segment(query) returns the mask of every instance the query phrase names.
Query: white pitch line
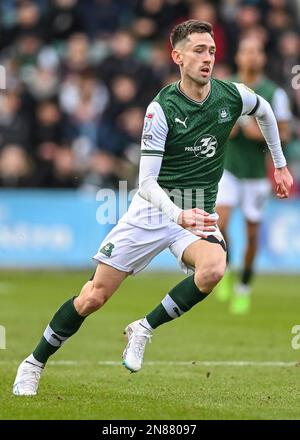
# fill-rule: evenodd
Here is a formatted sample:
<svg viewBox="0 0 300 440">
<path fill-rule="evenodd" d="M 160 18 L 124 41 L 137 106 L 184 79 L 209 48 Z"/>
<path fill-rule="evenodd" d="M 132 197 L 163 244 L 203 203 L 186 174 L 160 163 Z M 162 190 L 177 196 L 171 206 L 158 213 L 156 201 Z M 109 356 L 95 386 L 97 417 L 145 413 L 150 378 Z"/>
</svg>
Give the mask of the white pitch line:
<svg viewBox="0 0 300 440">
<path fill-rule="evenodd" d="M 293 367 L 300 366 L 300 362 L 294 361 L 295 362 L 279 361 L 236 361 L 230 360 L 232 361 L 147 361 L 143 365 L 154 366 L 222 366 L 245 367 Z M 60 361 L 49 361 L 47 365 L 54 366 L 78 366 L 83 365 L 90 366 L 94 365 L 111 366 L 120 366 L 122 363 L 122 361 L 82 361 L 62 360 Z M 17 364 L 19 362 L 14 361 L 0 361 L 0 365 Z"/>
</svg>

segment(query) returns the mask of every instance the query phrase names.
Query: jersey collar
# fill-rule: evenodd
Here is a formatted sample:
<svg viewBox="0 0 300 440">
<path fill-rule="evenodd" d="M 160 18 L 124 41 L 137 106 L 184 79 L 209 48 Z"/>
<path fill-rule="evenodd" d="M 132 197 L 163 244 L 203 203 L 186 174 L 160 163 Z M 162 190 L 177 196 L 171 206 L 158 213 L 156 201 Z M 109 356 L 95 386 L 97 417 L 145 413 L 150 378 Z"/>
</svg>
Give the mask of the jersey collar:
<svg viewBox="0 0 300 440">
<path fill-rule="evenodd" d="M 177 91 L 189 101 L 195 104 L 202 106 L 209 98 L 211 94 L 212 88 L 212 82 L 211 80 L 211 85 L 210 90 L 207 96 L 204 100 L 200 101 L 195 100 L 186 95 L 180 88 L 179 85 L 181 81 L 180 80 L 176 83 L 176 87 Z"/>
</svg>

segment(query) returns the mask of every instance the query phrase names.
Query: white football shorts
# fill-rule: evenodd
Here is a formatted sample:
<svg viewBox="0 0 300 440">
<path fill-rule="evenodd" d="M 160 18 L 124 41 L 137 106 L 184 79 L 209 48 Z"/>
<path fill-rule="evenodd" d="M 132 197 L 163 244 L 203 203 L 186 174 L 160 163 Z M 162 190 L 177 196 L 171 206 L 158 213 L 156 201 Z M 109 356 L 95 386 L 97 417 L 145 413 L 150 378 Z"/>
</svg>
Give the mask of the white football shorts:
<svg viewBox="0 0 300 440">
<path fill-rule="evenodd" d="M 254 179 L 240 179 L 225 169 L 219 184 L 216 206 L 228 206 L 232 208 L 240 205 L 242 211 L 247 220 L 251 222 L 261 222 L 263 215 L 266 203 L 271 191 L 271 185 L 268 179 L 264 178 Z"/>
<path fill-rule="evenodd" d="M 128 210 L 106 237 L 101 244 L 98 253 L 92 258 L 97 262 L 101 262 L 111 266 L 119 270 L 130 273 L 134 275 L 141 271 L 150 263 L 153 258 L 168 247 L 172 253 L 176 258 L 182 270 L 186 273 L 194 268 L 186 266 L 182 261 L 182 256 L 185 249 L 192 243 L 201 238 L 170 220 L 160 211 L 151 204 L 142 198 L 137 193 L 134 197 Z M 220 239 L 224 240 L 222 234 L 217 226 L 214 232 L 207 233 L 207 235 L 213 235 Z"/>
</svg>

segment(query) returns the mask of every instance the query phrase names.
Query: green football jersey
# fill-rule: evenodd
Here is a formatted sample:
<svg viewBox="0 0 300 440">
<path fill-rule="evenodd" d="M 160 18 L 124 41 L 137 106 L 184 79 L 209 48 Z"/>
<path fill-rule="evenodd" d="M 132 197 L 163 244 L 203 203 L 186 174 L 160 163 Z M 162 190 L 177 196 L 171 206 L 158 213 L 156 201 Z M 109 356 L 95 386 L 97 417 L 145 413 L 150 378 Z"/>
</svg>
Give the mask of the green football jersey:
<svg viewBox="0 0 300 440">
<path fill-rule="evenodd" d="M 182 209 L 188 209 L 196 207 L 204 209 L 210 213 L 214 213 L 218 184 L 223 172 L 226 141 L 236 121 L 242 113 L 243 103 L 241 95 L 236 85 L 231 82 L 212 79 L 210 93 L 204 101 L 198 102 L 191 99 L 182 92 L 179 87 L 179 82 L 166 86 L 155 98 L 153 104 L 158 103 L 156 110 L 160 107 L 160 120 L 164 119 L 167 126 L 167 133 L 165 141 L 157 142 L 158 147 L 154 147 L 159 134 L 159 130 L 154 131 L 150 128 L 156 114 L 150 112 L 146 114 L 143 136 L 143 145 L 141 154 L 151 156 L 155 155 L 162 156 L 162 163 L 157 183 L 163 188 L 169 191 L 172 200 Z M 185 199 L 176 196 L 178 192 Z"/>
<path fill-rule="evenodd" d="M 265 178 L 267 174 L 266 161 L 266 153 L 268 149 L 265 141 L 259 141 L 248 139 L 240 129 L 237 136 L 228 140 L 226 150 L 225 165 L 225 169 L 229 171 L 237 177 L 240 178 Z M 275 92 L 279 89 L 277 85 L 267 78 L 263 77 L 253 88 L 255 92 L 267 100 L 271 105 Z M 238 82 L 239 82 L 238 76 L 231 79 Z"/>
</svg>

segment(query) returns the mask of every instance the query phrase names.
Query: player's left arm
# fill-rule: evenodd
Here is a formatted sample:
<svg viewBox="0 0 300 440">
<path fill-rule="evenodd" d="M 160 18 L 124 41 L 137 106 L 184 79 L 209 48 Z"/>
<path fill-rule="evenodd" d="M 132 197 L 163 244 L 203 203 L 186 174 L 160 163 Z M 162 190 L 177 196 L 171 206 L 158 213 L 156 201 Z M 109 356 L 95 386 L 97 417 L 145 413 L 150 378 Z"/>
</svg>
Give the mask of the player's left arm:
<svg viewBox="0 0 300 440">
<path fill-rule="evenodd" d="M 276 119 L 270 104 L 262 97 L 256 94 L 250 89 L 241 84 L 236 84 L 241 96 L 243 104 L 242 112 L 241 116 L 246 115 L 255 117 L 267 144 L 271 154 L 275 169 L 274 176 L 277 187 L 276 188 L 276 195 L 280 198 L 288 198 L 293 183 L 293 179 L 288 170 L 282 148 Z"/>
</svg>

